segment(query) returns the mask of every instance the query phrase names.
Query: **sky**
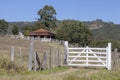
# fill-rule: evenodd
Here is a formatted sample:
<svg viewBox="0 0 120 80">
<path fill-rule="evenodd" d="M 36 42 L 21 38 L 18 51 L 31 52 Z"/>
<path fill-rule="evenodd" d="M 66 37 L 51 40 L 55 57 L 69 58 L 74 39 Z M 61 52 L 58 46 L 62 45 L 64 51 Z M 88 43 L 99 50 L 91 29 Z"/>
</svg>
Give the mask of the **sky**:
<svg viewBox="0 0 120 80">
<path fill-rule="evenodd" d="M 101 19 L 106 22 L 112 22 L 118 24 L 120 24 L 120 0 L 0 0 L 0 19 L 3 19 L 10 22 L 15 21 L 37 21 L 37 20 L 39 17 L 40 16 L 36 13 L 46 5 L 50 5 L 53 6 L 56 11 L 57 14 L 56 17 L 58 20 L 71 19 L 82 21 L 90 21 L 98 19 Z"/>
</svg>

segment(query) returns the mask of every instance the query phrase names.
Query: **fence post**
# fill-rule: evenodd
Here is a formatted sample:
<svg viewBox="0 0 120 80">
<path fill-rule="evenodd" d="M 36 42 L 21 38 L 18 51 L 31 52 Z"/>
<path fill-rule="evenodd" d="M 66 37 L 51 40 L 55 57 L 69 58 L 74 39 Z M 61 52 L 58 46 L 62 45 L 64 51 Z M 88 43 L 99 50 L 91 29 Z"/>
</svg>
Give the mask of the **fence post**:
<svg viewBox="0 0 120 80">
<path fill-rule="evenodd" d="M 49 63 L 49 67 L 51 71 L 52 63 L 52 59 L 51 61 L 52 57 L 51 59 L 52 55 L 51 52 L 52 54 L 51 50 L 51 46 L 50 49 L 50 54 Z"/>
<path fill-rule="evenodd" d="M 22 56 L 21 47 L 19 47 L 19 51 L 20 57 L 20 64 L 22 67 Z"/>
<path fill-rule="evenodd" d="M 57 49 L 59 48 L 56 48 L 55 54 L 54 57 L 55 55 L 54 62 L 55 66 L 58 66 L 58 53 L 57 55 L 58 50 Z"/>
<path fill-rule="evenodd" d="M 11 49 L 11 62 L 15 61 L 14 60 L 14 46 L 12 46 Z"/>
<path fill-rule="evenodd" d="M 38 69 L 40 69 L 41 71 L 42 65 L 40 59 L 37 52 L 36 53 L 36 60 L 38 65 Z"/>
<path fill-rule="evenodd" d="M 52 47 L 50 45 L 50 52 L 49 63 L 50 72 L 52 72 Z"/>
<path fill-rule="evenodd" d="M 107 55 L 108 53 L 107 58 L 107 69 L 110 70 L 111 70 L 111 43 L 108 43 L 108 51 Z"/>
<path fill-rule="evenodd" d="M 59 47 L 57 47 L 57 51 L 58 57 L 58 67 L 62 66 L 61 65 L 60 60 L 61 62 L 59 51 Z"/>
<path fill-rule="evenodd" d="M 46 70 L 46 69 L 47 61 L 46 63 L 47 59 L 46 52 L 44 54 L 44 70 Z"/>
<path fill-rule="evenodd" d="M 37 67 L 36 62 L 36 52 L 34 52 L 34 71 L 36 72 Z"/>
<path fill-rule="evenodd" d="M 67 64 L 68 64 L 67 60 L 68 62 L 68 41 L 65 41 L 64 44 L 65 47 L 64 52 L 64 63 Z"/>
<path fill-rule="evenodd" d="M 33 52 L 34 48 L 33 50 L 33 43 L 34 45 L 33 39 L 30 44 L 30 48 L 29 57 L 28 70 L 31 71 L 32 69 L 32 62 Z"/>
</svg>

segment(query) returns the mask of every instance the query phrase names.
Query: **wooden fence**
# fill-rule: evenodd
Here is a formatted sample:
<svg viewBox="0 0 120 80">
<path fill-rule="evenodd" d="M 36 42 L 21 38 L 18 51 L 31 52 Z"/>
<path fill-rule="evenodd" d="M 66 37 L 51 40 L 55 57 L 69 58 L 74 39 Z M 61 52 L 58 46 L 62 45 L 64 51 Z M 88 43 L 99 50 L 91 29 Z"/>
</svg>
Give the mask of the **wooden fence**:
<svg viewBox="0 0 120 80">
<path fill-rule="evenodd" d="M 24 49 L 19 47 L 20 48 L 18 48 L 14 46 L 11 47 L 11 62 L 15 62 L 16 61 L 20 62 L 20 67 L 21 65 L 21 64 L 26 67 L 27 65 L 28 67 L 28 69 L 29 71 L 34 70 L 34 71 L 38 70 L 42 70 L 51 69 L 55 67 L 59 67 L 64 65 L 64 48 L 59 46 L 51 46 L 45 47 L 47 46 L 43 47 L 45 46 L 40 46 L 39 50 L 38 48 L 37 50 L 35 46 L 36 44 L 35 45 L 34 40 L 31 40 L 29 47 L 26 52 L 25 50 L 24 52 Z M 19 54 L 16 53 L 19 51 Z M 24 65 L 21 63 L 25 63 Z M 44 49 L 44 50 L 41 49 L 45 48 Z"/>
</svg>

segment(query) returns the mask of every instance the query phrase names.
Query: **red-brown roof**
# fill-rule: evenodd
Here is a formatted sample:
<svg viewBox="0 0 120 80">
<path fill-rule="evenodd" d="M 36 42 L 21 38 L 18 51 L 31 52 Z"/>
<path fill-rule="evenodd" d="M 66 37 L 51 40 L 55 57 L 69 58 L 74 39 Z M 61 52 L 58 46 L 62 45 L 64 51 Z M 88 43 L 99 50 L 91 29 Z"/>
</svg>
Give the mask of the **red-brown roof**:
<svg viewBox="0 0 120 80">
<path fill-rule="evenodd" d="M 44 33 L 48 33 L 49 31 L 45 29 L 39 29 L 35 31 L 32 32 L 37 32 Z"/>
<path fill-rule="evenodd" d="M 55 34 L 51 32 L 47 31 L 49 30 L 43 29 L 39 29 L 35 31 L 34 31 L 29 34 L 31 36 L 55 36 Z"/>
</svg>

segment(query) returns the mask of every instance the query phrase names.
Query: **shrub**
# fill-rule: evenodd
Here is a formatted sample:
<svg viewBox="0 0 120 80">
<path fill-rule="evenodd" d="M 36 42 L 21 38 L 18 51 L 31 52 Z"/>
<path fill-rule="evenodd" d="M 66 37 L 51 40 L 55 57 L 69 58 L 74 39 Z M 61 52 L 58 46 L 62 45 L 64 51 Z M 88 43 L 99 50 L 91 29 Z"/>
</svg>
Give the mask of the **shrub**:
<svg viewBox="0 0 120 80">
<path fill-rule="evenodd" d="M 10 61 L 6 58 L 3 57 L 2 59 L 0 56 L 0 74 L 2 74 L 9 73 L 7 74 L 11 73 L 10 74 L 12 73 L 16 73 L 24 71 L 26 69 L 24 67 L 16 65 L 15 63 Z"/>
<path fill-rule="evenodd" d="M 107 47 L 108 42 L 111 42 L 112 44 L 112 49 L 113 51 L 116 47 L 120 53 L 120 41 L 112 40 L 102 40 L 100 41 L 95 41 L 89 45 L 91 46 L 89 47 Z"/>
</svg>

